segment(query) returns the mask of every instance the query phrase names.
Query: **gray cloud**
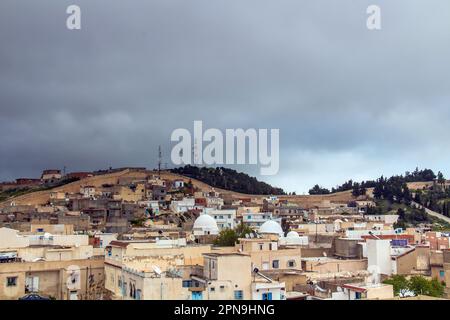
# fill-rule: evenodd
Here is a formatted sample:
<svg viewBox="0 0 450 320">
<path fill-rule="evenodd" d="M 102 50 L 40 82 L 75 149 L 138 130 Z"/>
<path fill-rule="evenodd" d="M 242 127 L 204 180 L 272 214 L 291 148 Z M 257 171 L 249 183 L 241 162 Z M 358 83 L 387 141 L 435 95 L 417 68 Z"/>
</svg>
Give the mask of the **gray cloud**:
<svg viewBox="0 0 450 320">
<path fill-rule="evenodd" d="M 90 170 L 123 165 L 155 166 L 157 145 L 162 144 L 167 159 L 170 151 L 170 132 L 179 127 L 191 129 L 195 120 L 203 120 L 206 126 L 222 128 L 280 128 L 281 136 L 280 172 L 277 176 L 261 178 L 291 191 L 304 192 L 315 182 L 330 187 L 350 178 L 365 179 L 426 166 L 450 174 L 447 164 L 449 156 L 447 123 L 450 118 L 450 62 L 450 3 L 445 0 L 350 1 L 246 0 L 242 1 L 208 0 L 134 0 L 125 2 L 116 0 L 75 1 L 82 9 L 82 31 L 68 31 L 65 27 L 65 8 L 74 1 L 2 0 L 0 9 L 0 179 L 13 179 L 20 176 L 37 176 L 42 168 L 67 166 L 71 170 Z M 382 30 L 370 33 L 365 26 L 367 5 L 376 3 L 382 7 Z M 241 167 L 245 172 L 258 173 L 255 167 Z"/>
</svg>

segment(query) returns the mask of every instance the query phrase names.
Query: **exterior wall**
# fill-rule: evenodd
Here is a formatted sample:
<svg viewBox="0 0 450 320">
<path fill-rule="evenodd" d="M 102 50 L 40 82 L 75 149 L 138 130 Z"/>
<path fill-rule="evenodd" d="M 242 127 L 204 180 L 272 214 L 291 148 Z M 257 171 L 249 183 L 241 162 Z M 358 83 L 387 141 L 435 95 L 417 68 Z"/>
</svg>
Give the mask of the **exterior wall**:
<svg viewBox="0 0 450 320">
<path fill-rule="evenodd" d="M 430 270 L 430 264 L 431 266 L 430 258 L 431 252 L 429 247 L 425 246 L 416 246 L 417 258 L 417 264 L 416 269 L 420 271 L 426 271 Z"/>
<path fill-rule="evenodd" d="M 450 250 L 444 250 L 443 253 L 443 266 L 445 273 L 445 280 L 444 280 L 446 284 L 445 293 L 446 298 L 450 299 Z"/>
<path fill-rule="evenodd" d="M 89 245 L 84 246 L 65 248 L 43 247 L 33 247 L 21 248 L 16 250 L 19 257 L 24 261 L 31 262 L 34 260 L 42 258 L 48 261 L 63 261 L 85 259 L 91 258 L 94 254 L 93 253 L 93 247 Z"/>
<path fill-rule="evenodd" d="M 18 235 L 18 231 L 13 229 L 4 228 L 0 228 L 0 249 L 22 248 L 30 246 L 29 245 L 29 239 L 20 235 Z"/>
<path fill-rule="evenodd" d="M 251 264 L 251 258 L 247 255 L 237 254 L 211 255 L 205 255 L 204 276 L 212 283 L 208 285 L 206 294 L 207 294 L 206 298 L 212 300 L 222 299 L 223 300 L 235 300 L 235 291 L 242 291 L 242 300 L 251 300 L 251 277 L 252 273 Z M 210 289 L 214 287 L 214 291 Z M 238 272 L 235 270 L 241 270 Z"/>
<path fill-rule="evenodd" d="M 376 287 L 372 287 L 367 290 L 366 297 L 368 299 L 390 299 L 394 298 L 393 286 L 391 285 L 381 285 L 383 286 Z"/>
<path fill-rule="evenodd" d="M 344 238 L 340 239 L 335 239 L 335 255 L 340 257 L 349 258 L 355 258 L 359 257 L 360 253 L 359 245 L 357 244 L 362 241 L 361 240 L 353 239 L 349 239 Z"/>
<path fill-rule="evenodd" d="M 211 252 L 211 246 L 209 245 L 190 246 L 186 247 L 172 248 L 159 248 L 155 247 L 151 248 L 146 247 L 146 243 L 136 243 L 128 245 L 124 256 L 130 257 L 160 255 L 183 255 L 184 259 L 184 264 L 189 265 L 203 265 L 203 254 Z"/>
<path fill-rule="evenodd" d="M 367 270 L 368 265 L 367 260 L 341 260 L 322 258 L 311 260 L 302 260 L 302 269 L 309 272 L 328 273 L 335 273 L 347 271 L 352 272 L 364 270 Z"/>
<path fill-rule="evenodd" d="M 392 272 L 392 266 L 390 252 L 390 240 L 377 240 L 367 239 L 367 244 L 368 266 L 377 265 L 380 269 L 380 274 L 390 275 Z"/>
<path fill-rule="evenodd" d="M 49 233 L 53 235 L 57 234 L 60 235 L 69 235 L 73 234 L 74 230 L 73 225 L 55 224 L 31 224 L 31 225 L 30 229 L 31 233 Z"/>
<path fill-rule="evenodd" d="M 39 287 L 38 293 L 58 299 L 66 300 L 70 298 L 70 290 L 79 296 L 77 297 L 83 299 L 95 298 L 91 296 L 93 288 L 99 288 L 103 287 L 104 264 L 102 259 L 95 259 L 91 260 L 81 260 L 42 262 L 18 263 L 6 263 L 0 264 L 0 300 L 16 300 L 26 294 L 25 289 L 26 278 L 31 276 L 35 277 L 39 277 Z M 78 266 L 80 276 L 78 289 L 69 286 L 67 281 L 71 273 L 71 266 Z M 16 286 L 7 287 L 7 283 L 7 277 L 17 277 Z"/>
<path fill-rule="evenodd" d="M 406 253 L 401 256 L 397 257 L 396 261 L 393 262 L 396 263 L 396 274 L 403 275 L 407 275 L 413 273 L 411 272 L 417 270 L 417 253 L 415 249 L 411 251 Z"/>
<path fill-rule="evenodd" d="M 143 294 L 142 299 L 147 300 L 190 300 L 190 293 L 188 289 L 182 287 L 182 278 L 145 278 L 143 284 Z"/>
<path fill-rule="evenodd" d="M 251 257 L 252 264 L 252 268 L 258 267 L 261 270 L 292 269 L 301 270 L 301 249 L 299 248 L 297 249 L 280 249 L 273 251 L 255 251 L 249 253 Z M 278 261 L 278 267 L 275 267 L 274 261 Z"/>
<path fill-rule="evenodd" d="M 268 300 L 263 298 L 263 295 L 270 293 L 271 295 L 271 300 L 285 300 L 285 290 L 281 290 L 284 289 L 285 285 L 284 283 L 253 283 L 252 286 L 252 300 Z"/>
</svg>

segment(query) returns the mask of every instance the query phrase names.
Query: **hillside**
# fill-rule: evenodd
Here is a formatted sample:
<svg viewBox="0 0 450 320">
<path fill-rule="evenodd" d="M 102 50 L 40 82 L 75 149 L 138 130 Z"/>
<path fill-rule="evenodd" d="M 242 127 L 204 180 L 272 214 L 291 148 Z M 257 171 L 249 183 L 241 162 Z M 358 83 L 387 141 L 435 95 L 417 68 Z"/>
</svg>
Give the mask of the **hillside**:
<svg viewBox="0 0 450 320">
<path fill-rule="evenodd" d="M 187 166 L 172 169 L 171 172 L 183 175 L 203 182 L 213 187 L 217 187 L 222 189 L 229 190 L 246 194 L 263 195 L 282 195 L 286 193 L 280 188 L 276 188 L 264 182 L 259 181 L 255 178 L 241 172 L 227 168 L 221 167 L 214 168 L 206 167 L 199 167 L 187 165 Z"/>
<path fill-rule="evenodd" d="M 118 172 L 95 176 L 76 181 L 59 187 L 43 191 L 39 191 L 26 194 L 11 198 L 0 203 L 0 208 L 8 206 L 13 202 L 17 205 L 41 205 L 47 203 L 50 199 L 50 194 L 55 191 L 68 192 L 78 192 L 81 186 L 91 185 L 99 187 L 105 184 L 113 184 L 117 183 L 118 179 L 127 177 L 144 178 L 150 174 L 157 174 L 157 171 L 133 171 L 128 169 Z M 326 201 L 347 202 L 354 199 L 350 191 L 346 191 L 323 195 L 280 195 L 279 198 L 283 200 L 288 200 L 299 205 L 310 207 L 316 205 L 320 205 L 321 202 Z M 190 177 L 167 171 L 161 171 L 161 178 L 171 180 L 180 179 L 186 182 L 191 182 L 197 188 L 203 191 L 209 191 L 213 188 L 209 184 Z M 214 190 L 220 193 L 230 195 L 234 198 L 250 198 L 256 200 L 260 200 L 266 197 L 266 195 L 262 195 L 246 194 L 214 187 Z"/>
</svg>

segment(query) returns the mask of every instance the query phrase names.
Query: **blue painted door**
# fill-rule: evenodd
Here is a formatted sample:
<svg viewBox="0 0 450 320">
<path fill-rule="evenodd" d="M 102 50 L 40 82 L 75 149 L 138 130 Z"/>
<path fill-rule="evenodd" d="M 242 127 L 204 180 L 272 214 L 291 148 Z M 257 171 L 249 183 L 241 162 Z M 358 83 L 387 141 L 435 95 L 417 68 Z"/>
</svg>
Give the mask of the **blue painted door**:
<svg viewBox="0 0 450 320">
<path fill-rule="evenodd" d="M 198 291 L 193 291 L 192 294 L 192 300 L 202 300 L 202 292 Z"/>
<path fill-rule="evenodd" d="M 263 293 L 262 296 L 262 300 L 272 300 L 272 293 L 270 292 L 268 293 Z"/>
</svg>

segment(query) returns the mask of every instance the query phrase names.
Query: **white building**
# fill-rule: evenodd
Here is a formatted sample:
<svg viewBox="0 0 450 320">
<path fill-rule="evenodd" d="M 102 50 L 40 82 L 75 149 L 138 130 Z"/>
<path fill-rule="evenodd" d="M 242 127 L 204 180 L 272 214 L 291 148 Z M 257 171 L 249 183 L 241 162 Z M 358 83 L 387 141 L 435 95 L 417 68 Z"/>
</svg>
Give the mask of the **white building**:
<svg viewBox="0 0 450 320">
<path fill-rule="evenodd" d="M 96 192 L 96 188 L 93 186 L 82 186 L 80 189 L 80 193 L 82 194 L 84 198 L 91 198 L 91 199 L 95 197 Z"/>
<path fill-rule="evenodd" d="M 195 221 L 193 227 L 193 232 L 194 236 L 215 235 L 219 234 L 219 229 L 216 222 L 213 217 L 207 214 L 201 214 Z"/>
<path fill-rule="evenodd" d="M 258 231 L 258 233 L 268 235 L 276 235 L 280 237 L 283 237 L 284 233 L 280 225 L 280 224 L 273 220 L 269 220 L 262 224 Z"/>
<path fill-rule="evenodd" d="M 295 231 L 291 231 L 287 233 L 286 237 L 283 237 L 279 238 L 279 244 L 282 245 L 299 245 L 306 246 L 309 244 L 309 240 L 308 236 L 301 236 Z"/>
<path fill-rule="evenodd" d="M 270 281 L 258 280 L 252 282 L 252 300 L 286 300 L 285 293 L 285 282 Z"/>
<path fill-rule="evenodd" d="M 259 227 L 267 221 L 272 220 L 273 220 L 273 217 L 271 212 L 246 212 L 242 213 L 242 222 L 250 227 Z M 277 219 L 277 223 L 281 221 L 281 219 Z"/>
<path fill-rule="evenodd" d="M 207 207 L 212 208 L 220 209 L 224 204 L 224 200 L 222 198 L 216 197 L 206 197 L 206 203 Z"/>
<path fill-rule="evenodd" d="M 390 240 L 371 239 L 366 240 L 367 245 L 368 269 L 377 269 L 376 271 L 380 274 L 388 275 L 392 274 L 391 249 Z"/>
<path fill-rule="evenodd" d="M 173 183 L 173 187 L 177 189 L 183 188 L 184 186 L 184 181 L 182 180 L 175 180 Z"/>
<path fill-rule="evenodd" d="M 173 201 L 172 202 L 171 201 L 170 208 L 173 212 L 178 213 L 186 212 L 195 208 L 195 199 L 193 198 L 183 198 L 183 200 Z"/>
<path fill-rule="evenodd" d="M 203 213 L 205 213 L 212 217 L 216 222 L 219 229 L 220 230 L 227 229 L 234 229 L 236 226 L 236 210 L 233 209 L 229 210 L 217 210 L 209 208 L 205 208 Z"/>
</svg>

